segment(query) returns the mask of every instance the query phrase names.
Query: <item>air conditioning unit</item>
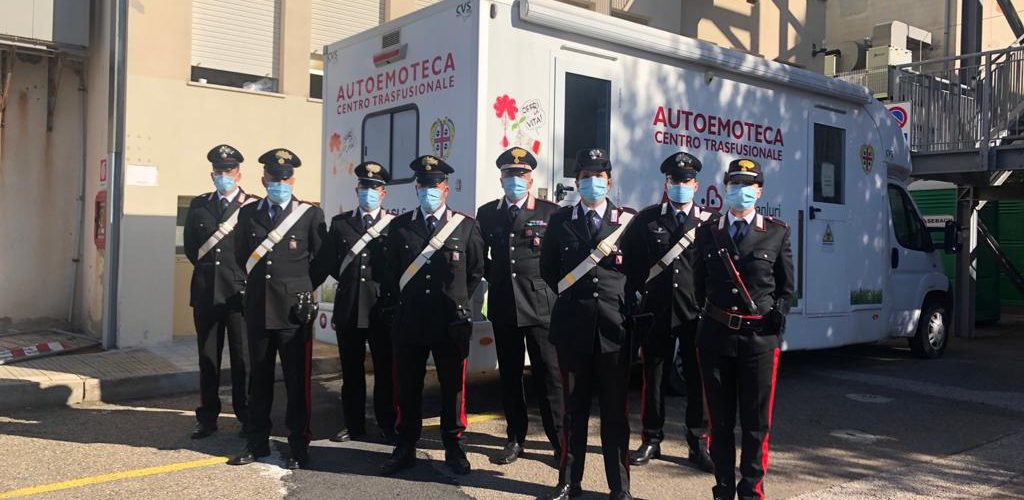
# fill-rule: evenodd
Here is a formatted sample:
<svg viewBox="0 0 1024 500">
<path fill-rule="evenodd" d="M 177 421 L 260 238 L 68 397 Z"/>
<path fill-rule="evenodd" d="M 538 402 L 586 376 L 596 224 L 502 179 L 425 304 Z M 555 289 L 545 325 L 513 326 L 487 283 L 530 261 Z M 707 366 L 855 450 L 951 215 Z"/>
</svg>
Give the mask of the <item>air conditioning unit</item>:
<svg viewBox="0 0 1024 500">
<path fill-rule="evenodd" d="M 889 46 L 882 46 L 880 47 L 872 47 L 867 52 L 867 58 L 866 67 L 869 69 L 879 69 L 891 66 L 906 64 L 913 62 L 912 52 L 906 49 Z"/>
<path fill-rule="evenodd" d="M 29 43 L 33 42 L 78 47 L 88 47 L 89 37 L 90 2 L 85 0 L 1 0 L 0 5 L 0 40 L 7 38 Z"/>
</svg>

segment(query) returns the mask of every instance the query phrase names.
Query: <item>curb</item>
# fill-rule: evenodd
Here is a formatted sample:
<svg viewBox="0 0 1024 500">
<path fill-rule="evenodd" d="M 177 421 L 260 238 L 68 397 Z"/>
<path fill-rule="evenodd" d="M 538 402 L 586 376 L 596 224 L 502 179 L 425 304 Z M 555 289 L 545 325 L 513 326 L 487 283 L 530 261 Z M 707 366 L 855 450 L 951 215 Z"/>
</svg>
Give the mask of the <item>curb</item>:
<svg viewBox="0 0 1024 500">
<path fill-rule="evenodd" d="M 0 399 L 0 410 L 6 410 L 72 407 L 79 404 L 104 402 L 108 403 L 199 392 L 198 370 L 185 371 L 101 379 L 70 374 L 55 380 L 8 380 L 0 383 L 0 391 L 5 396 Z M 340 372 L 340 362 L 337 356 L 312 359 L 311 375 L 333 374 Z M 221 374 L 222 385 L 230 383 L 230 368 L 223 368 Z M 276 368 L 276 381 L 282 380 L 280 364 Z"/>
</svg>

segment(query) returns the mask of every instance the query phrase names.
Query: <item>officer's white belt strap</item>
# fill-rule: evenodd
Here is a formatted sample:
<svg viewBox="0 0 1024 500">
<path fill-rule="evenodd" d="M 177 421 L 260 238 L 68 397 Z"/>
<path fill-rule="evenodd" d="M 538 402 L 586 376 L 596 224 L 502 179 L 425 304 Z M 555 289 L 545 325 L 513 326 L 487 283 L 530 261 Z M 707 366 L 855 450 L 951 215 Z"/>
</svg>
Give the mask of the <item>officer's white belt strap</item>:
<svg viewBox="0 0 1024 500">
<path fill-rule="evenodd" d="M 251 273 L 253 269 L 268 251 L 272 250 L 274 246 L 282 240 L 284 234 L 288 232 L 298 221 L 306 211 L 313 207 L 304 203 L 298 205 L 279 225 L 269 232 L 267 236 L 251 254 L 246 264 L 246 272 Z"/>
<path fill-rule="evenodd" d="M 346 255 L 341 264 L 338 273 L 340 276 L 351 262 L 360 254 L 370 241 L 379 237 L 381 233 L 389 224 L 395 216 L 385 213 L 381 215 L 381 220 L 367 229 L 366 233 L 354 244 Z"/>
<path fill-rule="evenodd" d="M 457 228 L 466 217 L 461 214 L 456 213 L 428 240 L 427 244 L 420 253 L 407 268 L 402 275 L 399 283 L 401 291 L 431 257 L 435 252 L 443 246 L 444 242 Z"/>
<path fill-rule="evenodd" d="M 227 220 L 219 224 L 218 228 L 203 245 L 199 248 L 197 260 L 200 260 L 220 242 L 224 238 L 233 231 L 237 224 L 240 211 L 240 207 L 232 213 Z M 250 198 L 241 205 L 244 206 L 252 202 L 256 201 L 256 198 Z"/>
<path fill-rule="evenodd" d="M 666 268 L 694 242 L 697 228 L 696 226 L 685 233 L 676 244 L 671 247 L 656 263 L 649 271 L 649 275 L 646 282 L 649 282 L 659 275 Z M 697 216 L 702 222 L 706 222 L 711 214 L 707 212 L 702 212 Z"/>
<path fill-rule="evenodd" d="M 592 252 L 586 258 L 558 282 L 558 293 L 562 293 L 569 288 L 598 264 L 601 260 L 609 255 L 616 250 L 618 241 L 633 218 L 634 214 L 627 212 L 622 212 L 619 218 L 620 226 L 614 231 L 602 240 Z"/>
</svg>

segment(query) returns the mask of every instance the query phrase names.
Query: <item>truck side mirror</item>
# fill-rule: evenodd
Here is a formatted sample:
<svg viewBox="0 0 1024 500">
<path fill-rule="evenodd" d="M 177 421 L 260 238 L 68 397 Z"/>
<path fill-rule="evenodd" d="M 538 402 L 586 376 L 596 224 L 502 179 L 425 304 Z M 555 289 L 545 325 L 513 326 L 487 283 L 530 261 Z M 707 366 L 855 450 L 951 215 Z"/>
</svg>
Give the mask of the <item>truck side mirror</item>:
<svg viewBox="0 0 1024 500">
<path fill-rule="evenodd" d="M 948 254 L 955 254 L 959 252 L 961 248 L 959 233 L 959 227 L 955 221 L 946 221 L 944 228 L 944 251 Z"/>
</svg>

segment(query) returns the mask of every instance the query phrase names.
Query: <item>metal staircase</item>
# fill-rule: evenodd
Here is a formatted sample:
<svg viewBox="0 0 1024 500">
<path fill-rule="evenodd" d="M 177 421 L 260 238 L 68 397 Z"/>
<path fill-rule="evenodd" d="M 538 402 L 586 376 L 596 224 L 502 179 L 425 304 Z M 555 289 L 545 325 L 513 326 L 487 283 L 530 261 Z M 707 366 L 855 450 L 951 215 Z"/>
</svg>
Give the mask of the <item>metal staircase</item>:
<svg viewBox="0 0 1024 500">
<path fill-rule="evenodd" d="M 915 177 L 953 182 L 959 185 L 990 186 L 991 174 L 995 172 L 1024 169 L 1024 46 L 1016 43 L 1005 49 L 894 66 L 889 71 L 891 100 L 912 102 L 913 118 L 910 139 Z"/>
<path fill-rule="evenodd" d="M 957 257 L 956 286 L 954 293 L 954 332 L 963 337 L 973 337 L 977 247 L 980 243 L 992 250 L 1005 274 L 1024 293 L 1024 276 L 1003 253 L 992 233 L 979 221 L 978 213 L 988 200 L 1024 198 L 1024 184 L 1005 184 L 1014 171 L 1024 169 L 1024 34 L 1015 43 L 1004 49 L 913 63 L 889 67 L 888 95 L 894 102 L 911 102 L 912 120 L 909 140 L 913 163 L 913 177 L 950 182 L 957 185 L 957 207 L 956 222 L 961 249 Z"/>
</svg>

